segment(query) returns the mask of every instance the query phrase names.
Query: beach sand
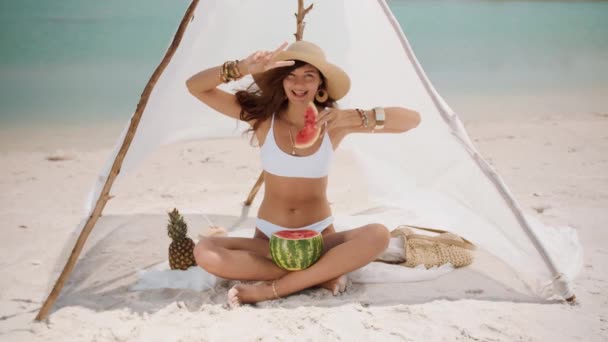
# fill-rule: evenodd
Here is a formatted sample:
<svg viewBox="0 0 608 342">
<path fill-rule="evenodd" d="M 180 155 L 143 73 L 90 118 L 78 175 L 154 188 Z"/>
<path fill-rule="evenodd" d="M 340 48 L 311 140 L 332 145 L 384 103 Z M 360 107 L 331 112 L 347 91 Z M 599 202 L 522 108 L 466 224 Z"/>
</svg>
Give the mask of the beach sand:
<svg viewBox="0 0 608 342">
<path fill-rule="evenodd" d="M 229 285 L 224 284 L 203 293 L 187 290 L 130 291 L 125 287 L 145 265 L 140 253 L 147 241 L 127 234 L 104 241 L 96 241 L 93 233 L 91 244 L 100 250 L 79 263 L 66 295 L 61 297 L 46 323 L 33 323 L 34 317 L 66 259 L 64 248 L 82 217 L 85 198 L 107 157 L 122 127 L 111 125 L 96 127 L 3 128 L 0 137 L 0 221 L 3 237 L 0 241 L 0 341 L 334 341 L 608 341 L 608 180 L 608 113 L 537 114 L 524 116 L 477 117 L 464 123 L 477 149 L 499 172 L 525 211 L 550 225 L 576 228 L 585 253 L 583 269 L 574 283 L 578 302 L 575 306 L 557 302 L 540 303 L 479 296 L 485 289 L 474 289 L 461 299 L 407 300 L 410 290 L 413 298 L 418 298 L 424 286 L 407 284 L 352 285 L 345 295 L 334 297 L 323 290 L 310 290 L 285 299 L 228 310 L 223 302 Z M 111 200 L 106 210 L 107 216 L 146 212 L 159 214 L 174 206 L 187 211 L 240 212 L 239 204 L 248 190 L 233 184 L 233 166 L 254 182 L 259 170 L 257 156 L 232 156 L 222 152 L 229 147 L 223 141 L 209 141 L 204 146 L 192 142 L 164 147 L 148 162 L 115 186 L 116 199 Z M 224 189 L 221 195 L 205 196 L 206 192 L 217 193 L 216 189 Z M 191 228 L 191 236 L 199 231 Z"/>
</svg>

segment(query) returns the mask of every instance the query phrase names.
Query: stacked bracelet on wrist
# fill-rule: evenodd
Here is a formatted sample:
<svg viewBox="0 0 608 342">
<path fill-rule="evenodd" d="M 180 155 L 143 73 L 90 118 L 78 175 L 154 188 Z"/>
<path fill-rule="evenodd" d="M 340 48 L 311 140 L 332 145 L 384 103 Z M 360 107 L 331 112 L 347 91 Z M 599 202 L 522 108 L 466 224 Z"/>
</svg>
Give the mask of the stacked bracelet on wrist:
<svg viewBox="0 0 608 342">
<path fill-rule="evenodd" d="M 356 108 L 358 109 L 355 109 L 359 115 L 362 121 L 361 127 L 368 128 L 369 124 L 369 119 L 366 113 L 362 109 Z"/>
<path fill-rule="evenodd" d="M 238 60 L 234 61 L 228 61 L 224 63 L 223 64 L 220 70 L 220 78 L 223 83 L 228 83 L 228 82 L 237 80 L 243 77 L 238 67 Z"/>
</svg>

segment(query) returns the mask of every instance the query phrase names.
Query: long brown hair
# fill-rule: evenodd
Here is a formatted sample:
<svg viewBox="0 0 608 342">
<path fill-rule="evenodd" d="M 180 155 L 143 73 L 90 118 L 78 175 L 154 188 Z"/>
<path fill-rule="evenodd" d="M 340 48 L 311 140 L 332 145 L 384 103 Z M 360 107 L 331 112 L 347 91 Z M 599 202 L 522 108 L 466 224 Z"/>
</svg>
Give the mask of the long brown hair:
<svg viewBox="0 0 608 342">
<path fill-rule="evenodd" d="M 296 60 L 293 66 L 276 68 L 265 72 L 257 78 L 257 85 L 255 82 L 245 89 L 236 92 L 237 100 L 241 107 L 240 120 L 247 121 L 254 121 L 253 127 L 249 129 L 244 133 L 254 132 L 258 129 L 262 122 L 271 117 L 275 113 L 279 113 L 287 108 L 288 100 L 283 88 L 283 79 L 289 75 L 294 70 L 308 64 L 302 61 Z M 326 101 L 322 102 L 314 101 L 315 105 L 322 107 L 335 107 L 337 102 L 329 96 Z M 321 87 L 326 90 L 323 86 L 327 83 L 324 75 L 319 71 L 322 80 Z"/>
</svg>

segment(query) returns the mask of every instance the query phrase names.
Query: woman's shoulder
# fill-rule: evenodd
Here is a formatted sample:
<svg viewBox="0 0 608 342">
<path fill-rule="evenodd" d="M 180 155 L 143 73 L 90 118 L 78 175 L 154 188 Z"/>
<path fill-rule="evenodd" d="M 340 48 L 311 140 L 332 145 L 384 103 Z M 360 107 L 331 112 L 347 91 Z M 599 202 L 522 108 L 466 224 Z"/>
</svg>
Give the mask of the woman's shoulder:
<svg viewBox="0 0 608 342">
<path fill-rule="evenodd" d="M 271 125 L 271 116 L 269 117 L 259 118 L 250 124 L 251 125 L 251 129 L 254 135 L 259 142 L 259 146 L 263 145 Z"/>
</svg>

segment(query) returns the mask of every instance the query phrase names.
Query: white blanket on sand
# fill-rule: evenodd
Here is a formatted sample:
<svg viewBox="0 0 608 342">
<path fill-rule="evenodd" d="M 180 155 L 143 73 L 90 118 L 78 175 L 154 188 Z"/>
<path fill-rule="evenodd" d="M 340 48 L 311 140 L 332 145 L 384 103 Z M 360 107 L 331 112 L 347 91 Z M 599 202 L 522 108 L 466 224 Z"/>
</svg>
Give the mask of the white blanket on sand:
<svg viewBox="0 0 608 342">
<path fill-rule="evenodd" d="M 199 267 L 191 267 L 187 270 L 183 271 L 179 270 L 171 270 L 167 262 L 163 262 L 152 267 L 138 272 L 138 280 L 131 290 L 142 290 L 166 288 L 181 289 L 190 289 L 199 291 L 203 291 L 214 287 L 224 280 L 205 271 Z M 393 265 L 377 262 L 373 262 L 349 274 L 349 279 L 354 283 L 394 283 L 422 281 L 435 279 L 440 276 L 450 272 L 455 269 L 449 264 L 427 270 L 422 264 L 416 268 L 409 268 L 397 265 Z"/>
<path fill-rule="evenodd" d="M 189 289 L 201 291 L 212 288 L 224 280 L 213 275 L 198 267 L 190 267 L 187 271 L 171 270 L 167 262 L 163 262 L 143 270 L 138 271 L 138 282 L 131 288 L 135 290 L 156 289 L 162 288 Z M 378 262 L 373 262 L 348 274 L 348 278 L 354 283 L 398 283 L 423 281 L 435 279 L 454 270 L 453 266 L 449 264 L 428 269 L 421 265 L 416 268 L 411 268 Z M 350 227 L 359 225 L 363 222 L 353 222 L 353 220 L 360 221 L 360 219 L 337 217 L 335 224 L 336 230 L 341 231 Z M 385 252 L 394 255 L 403 255 L 403 241 L 399 238 L 392 238 L 388 248 Z M 232 231 L 229 236 L 245 237 L 251 236 L 251 228 Z"/>
</svg>

